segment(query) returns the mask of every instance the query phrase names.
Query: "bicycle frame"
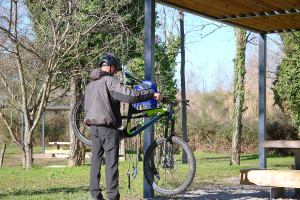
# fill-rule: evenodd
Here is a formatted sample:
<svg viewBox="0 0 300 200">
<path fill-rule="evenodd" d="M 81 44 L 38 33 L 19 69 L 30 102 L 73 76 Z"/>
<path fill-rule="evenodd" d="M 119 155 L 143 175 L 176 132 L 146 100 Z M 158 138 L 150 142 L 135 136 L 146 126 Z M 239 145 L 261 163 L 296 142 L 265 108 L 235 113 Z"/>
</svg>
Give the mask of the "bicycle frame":
<svg viewBox="0 0 300 200">
<path fill-rule="evenodd" d="M 122 116 L 123 120 L 125 117 L 127 121 L 125 129 L 121 130 L 124 138 L 133 137 L 140 133 L 150 126 L 155 123 L 159 120 L 164 117 L 166 117 L 165 130 L 165 138 L 169 137 L 170 139 L 172 134 L 174 135 L 174 126 L 175 120 L 172 119 L 173 110 L 173 106 L 172 104 L 167 108 L 150 109 L 138 110 L 131 104 L 129 104 L 128 112 L 127 116 Z M 142 118 L 151 116 L 153 114 L 158 114 L 156 113 L 160 113 L 159 115 L 155 117 L 150 121 L 142 126 L 138 126 L 134 127 L 131 130 L 130 125 L 131 119 Z M 129 74 L 125 72 L 126 77 L 130 80 L 127 84 L 128 85 L 132 88 L 137 84 L 136 82 L 142 83 L 143 82 L 133 77 Z M 171 128 L 171 132 L 169 136 L 168 135 L 168 130 L 169 122 L 170 118 L 172 123 Z M 142 115 L 132 117 L 135 114 L 140 114 Z"/>
<path fill-rule="evenodd" d="M 128 115 L 122 117 L 127 119 L 126 127 L 122 130 L 123 135 L 125 138 L 129 137 L 133 137 L 140 133 L 150 126 L 155 123 L 159 120 L 164 117 L 167 117 L 165 127 L 166 125 L 165 137 L 167 137 L 169 120 L 172 116 L 173 112 L 172 111 L 172 106 L 168 107 L 170 108 L 166 108 L 150 109 L 138 110 L 131 105 L 133 104 L 129 104 Z M 157 113 L 161 113 L 160 114 L 147 123 L 141 126 L 136 126 L 131 129 L 130 126 L 131 119 L 134 119 L 147 117 Z M 142 115 L 135 116 L 131 116 L 135 114 L 140 114 Z M 174 130 L 173 127 L 172 130 Z"/>
</svg>

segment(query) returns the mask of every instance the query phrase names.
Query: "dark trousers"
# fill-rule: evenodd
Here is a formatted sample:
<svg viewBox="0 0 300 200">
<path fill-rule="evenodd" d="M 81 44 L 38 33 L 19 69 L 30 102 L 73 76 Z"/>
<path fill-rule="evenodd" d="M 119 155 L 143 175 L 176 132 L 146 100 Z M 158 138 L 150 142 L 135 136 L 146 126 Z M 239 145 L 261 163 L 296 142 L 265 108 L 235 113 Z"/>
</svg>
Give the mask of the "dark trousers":
<svg viewBox="0 0 300 200">
<path fill-rule="evenodd" d="M 90 185 L 89 189 L 92 196 L 95 197 L 102 198 L 101 190 L 99 184 L 101 174 L 100 173 L 102 161 L 105 152 L 105 172 L 107 192 L 107 196 L 109 199 L 116 200 L 120 199 L 119 189 L 118 184 L 118 180 L 119 176 L 118 169 L 119 144 L 119 139 L 117 129 L 111 126 L 90 126 L 90 133 L 92 144 L 92 156 L 91 160 L 90 181 Z"/>
</svg>

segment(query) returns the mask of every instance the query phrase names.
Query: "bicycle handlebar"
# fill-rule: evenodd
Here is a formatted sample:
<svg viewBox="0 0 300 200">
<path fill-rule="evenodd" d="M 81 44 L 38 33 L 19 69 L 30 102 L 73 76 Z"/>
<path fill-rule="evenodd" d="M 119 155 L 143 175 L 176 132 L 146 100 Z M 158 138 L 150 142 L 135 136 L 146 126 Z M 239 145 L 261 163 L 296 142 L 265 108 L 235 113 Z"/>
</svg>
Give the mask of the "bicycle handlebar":
<svg viewBox="0 0 300 200">
<path fill-rule="evenodd" d="M 135 78 L 127 72 L 123 73 L 125 74 L 126 78 L 135 80 L 136 81 L 140 83 L 141 83 L 143 82 Z"/>
<path fill-rule="evenodd" d="M 179 104 L 179 103 L 187 105 L 190 105 L 188 104 L 189 100 L 177 100 L 173 101 L 165 97 L 164 97 L 162 101 L 162 103 L 167 104 L 172 104 L 170 105 L 175 106 Z"/>
<path fill-rule="evenodd" d="M 127 79 L 128 79 L 130 80 L 126 82 L 126 86 L 127 85 L 134 87 L 132 86 L 138 86 L 143 89 L 149 89 L 153 86 L 152 85 L 144 81 L 139 80 L 134 77 L 127 72 L 124 73 Z"/>
</svg>

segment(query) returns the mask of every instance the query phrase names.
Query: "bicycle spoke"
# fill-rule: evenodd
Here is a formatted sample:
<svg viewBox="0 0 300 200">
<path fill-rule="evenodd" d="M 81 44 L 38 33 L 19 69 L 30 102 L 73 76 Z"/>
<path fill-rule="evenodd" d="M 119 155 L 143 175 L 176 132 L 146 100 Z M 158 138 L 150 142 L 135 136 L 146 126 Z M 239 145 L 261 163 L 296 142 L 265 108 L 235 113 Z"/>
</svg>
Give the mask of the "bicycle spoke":
<svg viewBox="0 0 300 200">
<path fill-rule="evenodd" d="M 180 183 L 182 181 L 179 181 L 183 179 L 180 179 L 178 174 L 176 174 L 176 179 L 178 180 L 173 182 L 176 183 Z M 172 176 L 174 176 L 173 173 Z M 174 179 L 175 181 L 175 178 Z"/>
<path fill-rule="evenodd" d="M 181 155 L 182 150 L 180 146 L 177 144 L 173 143 L 173 152 L 169 152 L 170 148 L 169 145 L 167 148 L 168 152 L 165 152 L 167 156 L 166 159 L 167 164 L 163 162 L 163 157 L 162 153 L 163 143 L 161 143 L 155 150 L 152 154 L 154 159 L 154 165 L 159 177 L 161 177 L 158 179 L 154 174 L 154 183 L 160 187 L 165 189 L 168 190 L 175 190 L 181 186 L 185 181 L 188 177 L 190 169 L 189 161 L 188 164 L 183 164 L 181 159 L 182 153 Z"/>
<path fill-rule="evenodd" d="M 162 194 L 169 196 L 175 195 L 180 193 L 186 189 L 191 183 L 195 174 L 195 159 L 192 152 L 188 146 L 180 139 L 176 137 L 172 137 L 172 144 L 168 140 L 166 145 L 166 138 L 160 138 L 156 140 L 156 142 L 151 145 L 145 154 L 145 163 L 149 163 L 149 164 L 145 164 L 145 174 L 147 182 L 152 185 L 154 190 Z M 187 152 L 187 164 L 182 162 L 182 154 L 183 150 Z M 154 161 L 153 165 L 149 165 L 151 159 Z M 156 175 L 153 179 L 153 174 L 155 171 Z M 154 168 L 155 170 L 150 169 Z"/>
</svg>

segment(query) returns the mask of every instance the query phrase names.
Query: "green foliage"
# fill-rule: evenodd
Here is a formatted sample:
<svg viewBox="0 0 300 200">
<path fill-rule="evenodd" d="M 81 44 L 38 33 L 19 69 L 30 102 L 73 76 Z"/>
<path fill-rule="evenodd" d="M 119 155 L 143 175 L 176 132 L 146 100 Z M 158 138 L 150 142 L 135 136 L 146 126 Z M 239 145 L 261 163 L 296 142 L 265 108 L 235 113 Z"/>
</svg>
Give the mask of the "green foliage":
<svg viewBox="0 0 300 200">
<path fill-rule="evenodd" d="M 276 79 L 273 83 L 274 87 L 273 89 L 275 97 L 275 103 L 280 106 L 280 107 L 285 113 L 289 115 L 291 119 L 294 124 L 300 132 L 300 32 L 293 33 L 281 34 L 282 42 L 283 40 L 284 50 L 286 57 L 282 59 L 282 63 L 277 67 L 276 75 Z"/>
<path fill-rule="evenodd" d="M 155 84 L 157 87 L 158 92 L 162 93 L 163 96 L 168 98 L 172 100 L 176 99 L 175 95 L 178 93 L 178 89 L 176 86 L 176 80 L 174 79 L 175 73 L 176 57 L 178 54 L 180 46 L 180 37 L 175 38 L 174 34 L 170 34 L 170 38 L 168 38 L 169 43 L 162 42 L 158 35 L 156 40 L 155 49 Z M 131 73 L 132 75 L 140 80 L 144 80 L 144 54 L 143 56 L 133 59 L 128 65 L 125 70 Z M 163 135 L 164 120 L 160 120 L 155 124 L 156 130 L 156 134 Z M 141 41 L 138 43 L 142 44 L 139 47 L 141 52 L 144 52 L 144 46 Z M 158 102 L 159 108 L 162 103 Z"/>
<path fill-rule="evenodd" d="M 232 158 L 230 164 L 235 165 L 239 165 L 240 161 L 241 141 L 240 142 L 243 127 L 242 120 L 245 109 L 243 108 L 245 99 L 245 76 L 246 72 L 245 61 L 246 39 L 246 30 L 235 28 L 236 42 L 236 57 L 234 60 L 234 95 L 233 103 L 234 101 L 233 116 L 233 127 L 232 134 L 233 132 L 232 141 Z"/>
<path fill-rule="evenodd" d="M 84 88 L 87 82 L 88 72 L 82 72 L 82 69 L 86 71 L 90 68 L 98 68 L 97 62 L 104 54 L 109 53 L 113 54 L 119 59 L 121 63 L 126 63 L 130 58 L 140 56 L 141 52 L 137 51 L 137 41 L 141 40 L 144 21 L 143 20 L 143 0 L 120 1 L 106 0 L 95 0 L 81 1 L 70 4 L 70 2 L 61 0 L 57 1 L 47 0 L 48 1 L 28 0 L 26 4 L 29 10 L 37 20 L 33 21 L 35 29 L 35 33 L 37 34 L 36 41 L 40 43 L 43 48 L 49 48 L 45 51 L 52 51 L 52 46 L 48 44 L 49 38 L 56 38 L 53 36 L 64 34 L 67 29 L 67 38 L 77 38 L 80 32 L 79 41 L 73 49 L 69 52 L 66 59 L 59 61 L 64 63 L 61 66 L 61 72 L 56 78 L 56 85 L 66 88 L 69 84 L 70 76 L 74 75 L 74 70 L 80 70 L 80 75 L 83 80 L 80 87 Z M 53 20 L 57 20 L 58 27 L 48 28 Z M 82 35 L 92 24 L 96 24 L 88 34 Z M 65 49 L 70 45 L 67 39 Z M 48 16 L 47 10 L 51 12 L 51 17 Z M 64 52 L 64 48 L 60 49 L 62 55 Z M 71 9 L 68 7 L 72 5 Z"/>
<path fill-rule="evenodd" d="M 178 55 L 180 46 L 180 37 L 175 38 L 175 37 L 172 33 L 168 39 L 169 43 L 163 42 L 157 38 L 155 46 L 155 83 L 159 92 L 160 92 L 166 97 L 173 100 L 175 99 L 175 95 L 179 92 L 176 86 L 176 81 L 174 78 L 175 74 L 176 56 Z M 144 74 L 144 54 L 140 57 L 132 60 L 129 64 L 126 70 L 132 73 L 136 77 L 141 80 L 143 80 Z M 141 46 L 141 51 L 144 52 L 143 46 Z"/>
</svg>

